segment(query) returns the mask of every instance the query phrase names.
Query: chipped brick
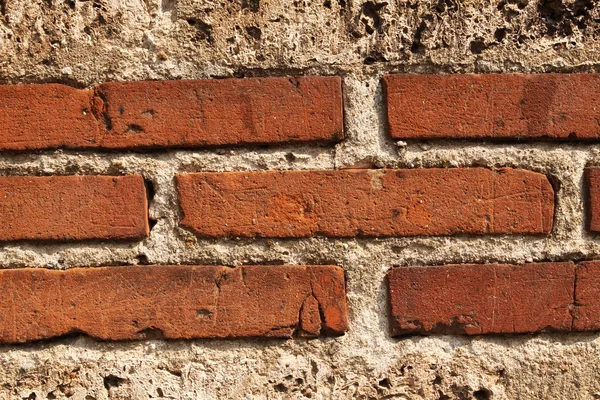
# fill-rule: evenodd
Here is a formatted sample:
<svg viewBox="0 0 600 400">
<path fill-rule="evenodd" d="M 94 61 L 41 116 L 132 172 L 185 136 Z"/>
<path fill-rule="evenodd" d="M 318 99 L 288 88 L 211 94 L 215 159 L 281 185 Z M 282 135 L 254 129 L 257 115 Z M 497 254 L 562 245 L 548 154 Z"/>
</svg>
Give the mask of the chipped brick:
<svg viewBox="0 0 600 400">
<path fill-rule="evenodd" d="M 347 329 L 345 286 L 343 269 L 332 266 L 247 266 L 233 268 L 214 266 L 127 266 L 121 267 L 77 268 L 64 271 L 41 269 L 0 270 L 0 285 L 3 294 L 0 298 L 0 343 L 20 343 L 57 337 L 73 333 L 82 333 L 101 340 L 223 338 L 246 337 L 268 337 L 287 338 L 297 333 L 306 336 L 343 334 Z"/>
<path fill-rule="evenodd" d="M 575 266 L 569 262 L 558 263 L 534 263 L 519 265 L 488 264 L 484 265 L 455 265 L 393 268 L 388 275 L 391 331 L 394 336 L 414 334 L 463 334 L 467 335 L 571 331 L 573 319 L 571 312 L 574 300 Z"/>
</svg>

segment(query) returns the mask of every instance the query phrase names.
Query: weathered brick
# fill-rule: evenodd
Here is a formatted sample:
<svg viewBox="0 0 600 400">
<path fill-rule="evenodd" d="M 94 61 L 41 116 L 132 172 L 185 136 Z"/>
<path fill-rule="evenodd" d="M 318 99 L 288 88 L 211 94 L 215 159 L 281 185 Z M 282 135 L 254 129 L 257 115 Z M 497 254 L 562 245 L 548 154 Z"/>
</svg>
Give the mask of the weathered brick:
<svg viewBox="0 0 600 400">
<path fill-rule="evenodd" d="M 575 292 L 573 330 L 586 331 L 600 330 L 600 261 L 588 261 L 577 264 Z"/>
<path fill-rule="evenodd" d="M 549 233 L 552 227 L 554 204 L 553 190 L 545 175 L 524 170 L 504 169 L 495 171 L 482 168 L 458 169 L 362 170 L 304 171 L 238 172 L 182 174 L 177 177 L 178 192 L 183 215 L 181 225 L 191 230 L 201 237 L 306 237 L 320 235 L 332 237 L 429 235 L 476 234 L 502 234 L 511 233 L 540 234 Z"/>
<path fill-rule="evenodd" d="M 391 136 L 397 139 L 426 138 L 542 138 L 565 139 L 596 139 L 600 137 L 598 122 L 600 118 L 600 74 L 543 74 L 533 75 L 511 74 L 492 74 L 468 75 L 388 75 L 383 78 L 386 90 L 389 126 Z"/>
<path fill-rule="evenodd" d="M 0 241 L 18 240 L 132 239 L 139 238 L 148 235 L 147 201 L 143 178 L 139 175 L 117 177 L 109 176 L 68 176 L 34 177 L 28 176 L 0 177 Z"/>
<path fill-rule="evenodd" d="M 94 90 L 80 90 L 57 84 L 25 85 L 0 85 L 0 150 L 20 150 L 66 148 L 89 148 L 112 149 L 184 147 L 299 142 L 332 142 L 343 138 L 343 125 L 341 79 L 337 77 L 300 77 L 296 78 L 261 78 L 185 81 L 166 81 L 114 82 L 102 84 Z"/>
<path fill-rule="evenodd" d="M 341 268 L 332 266 L 246 266 L 234 268 L 214 266 L 128 266 L 124 267 L 80 268 L 63 271 L 40 269 L 0 270 L 0 285 L 3 294 L 0 298 L 0 343 L 19 343 L 56 337 L 72 333 L 82 333 L 101 340 L 125 340 L 155 338 L 178 339 L 248 337 L 291 337 L 296 333 L 306 336 L 343 334 L 347 329 L 344 273 Z"/>
<path fill-rule="evenodd" d="M 99 126 L 93 114 L 93 90 L 80 90 L 58 84 L 35 84 L 33 85 L 0 85 L 0 150 L 17 150 L 71 147 L 93 147 L 99 138 Z"/>
<path fill-rule="evenodd" d="M 525 333 L 548 331 L 571 331 L 573 318 L 571 312 L 574 296 L 575 275 L 574 264 L 569 262 L 559 263 L 535 263 L 519 265 L 452 265 L 427 267 L 398 267 L 391 270 L 388 276 L 390 303 L 390 322 L 393 335 L 422 334 L 462 334 L 473 335 L 484 334 Z"/>
<path fill-rule="evenodd" d="M 588 212 L 589 216 L 589 229 L 594 232 L 600 232 L 600 167 L 592 167 L 586 169 L 586 179 L 589 196 L 589 208 Z"/>
<path fill-rule="evenodd" d="M 340 77 L 300 77 L 296 78 L 258 78 L 217 80 L 108 83 L 99 86 L 96 91 L 105 102 L 104 115 L 108 131 L 99 145 L 109 147 L 188 147 L 214 145 L 319 141 L 335 141 L 343 138 L 343 125 L 341 83 Z"/>
</svg>

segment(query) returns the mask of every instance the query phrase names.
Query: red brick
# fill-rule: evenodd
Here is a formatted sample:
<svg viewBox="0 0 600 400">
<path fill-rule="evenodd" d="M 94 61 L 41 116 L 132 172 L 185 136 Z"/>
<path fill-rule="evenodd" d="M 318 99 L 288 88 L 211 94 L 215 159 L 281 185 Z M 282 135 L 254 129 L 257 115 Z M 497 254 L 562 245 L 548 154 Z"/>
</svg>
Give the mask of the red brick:
<svg viewBox="0 0 600 400">
<path fill-rule="evenodd" d="M 301 77 L 297 78 L 259 78 L 187 81 L 167 81 L 113 82 L 100 85 L 94 90 L 79 90 L 58 84 L 32 85 L 0 85 L 0 150 L 20 150 L 66 148 L 128 149 L 132 148 L 199 147 L 205 146 L 302 142 L 331 142 L 343 139 L 342 89 L 340 77 Z"/>
<path fill-rule="evenodd" d="M 573 329 L 580 331 L 589 331 L 600 330 L 600 261 L 590 261 L 578 263 L 576 271 L 575 302 Z"/>
<path fill-rule="evenodd" d="M 469 335 L 542 332 L 547 331 L 570 331 L 573 318 L 571 314 L 574 292 L 575 277 L 574 263 L 536 263 L 520 265 L 453 265 L 430 267 L 396 267 L 388 275 L 388 280 L 391 312 L 390 319 L 392 334 L 396 336 L 411 334 L 465 334 Z"/>
<path fill-rule="evenodd" d="M 589 208 L 588 212 L 589 216 L 589 229 L 594 232 L 600 232 L 600 168 L 596 167 L 586 168 L 586 178 L 589 197 Z"/>
<path fill-rule="evenodd" d="M 542 74 L 536 75 L 498 74 L 468 75 L 390 75 L 383 77 L 387 95 L 388 118 L 391 137 L 399 139 L 424 138 L 542 138 L 565 139 L 596 139 L 600 137 L 598 122 L 600 118 L 600 74 Z"/>
<path fill-rule="evenodd" d="M 214 266 L 128 266 L 120 267 L 85 268 L 62 271 L 39 269 L 0 270 L 0 284 L 3 294 L 0 298 L 0 343 L 19 343 L 56 337 L 72 333 L 82 333 L 101 340 L 125 340 L 155 338 L 176 339 L 254 337 L 269 337 L 288 338 L 296 333 L 306 336 L 343 334 L 347 329 L 344 273 L 341 268 L 330 266 L 248 266 L 233 268 Z"/>
<path fill-rule="evenodd" d="M 554 203 L 553 190 L 545 175 L 523 170 L 505 169 L 494 171 L 482 168 L 462 169 L 365 170 L 239 172 L 183 174 L 177 177 L 178 193 L 183 214 L 182 225 L 202 237 L 306 237 L 318 235 L 331 237 L 428 235 L 525 233 L 530 234 L 548 234 L 552 227 Z"/>
<path fill-rule="evenodd" d="M 26 239 L 39 240 L 123 239 L 131 239 L 140 238 L 148 234 L 147 202 L 143 179 L 139 174 L 121 177 L 101 176 L 69 176 L 35 177 L 26 176 L 10 177 L 0 177 L 0 240 L 5 241 Z"/>
<path fill-rule="evenodd" d="M 96 91 L 106 103 L 105 116 L 110 130 L 99 145 L 109 147 L 188 147 L 213 145 L 318 141 L 336 141 L 343 138 L 343 127 L 341 81 L 339 77 L 301 77 L 297 78 L 261 78 L 217 80 L 108 83 L 99 86 Z"/>
<path fill-rule="evenodd" d="M 99 126 L 93 114 L 93 91 L 75 89 L 67 86 L 56 84 L 40 84 L 36 85 L 0 85 L 0 150 L 17 150 L 71 147 L 84 147 L 93 146 L 99 137 Z"/>
</svg>

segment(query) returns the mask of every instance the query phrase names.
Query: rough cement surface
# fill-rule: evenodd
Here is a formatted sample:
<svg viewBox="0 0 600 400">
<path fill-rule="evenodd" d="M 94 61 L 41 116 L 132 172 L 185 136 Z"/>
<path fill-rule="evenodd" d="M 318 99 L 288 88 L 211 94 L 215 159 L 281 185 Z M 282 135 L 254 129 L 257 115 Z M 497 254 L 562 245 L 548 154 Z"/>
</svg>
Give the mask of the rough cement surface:
<svg viewBox="0 0 600 400">
<path fill-rule="evenodd" d="M 213 341 L 100 343 L 81 337 L 0 349 L 0 399 L 279 399 L 600 399 L 600 338 L 599 334 L 549 335 L 468 338 L 440 336 L 393 339 L 389 336 L 384 276 L 391 267 L 428 264 L 576 260 L 600 258 L 600 242 L 585 231 L 583 172 L 586 165 L 600 165 L 599 143 L 515 142 L 390 141 L 385 130 L 380 79 L 384 72 L 593 72 L 600 68 L 600 4 L 591 0 L 401 0 L 390 1 L 309 0 L 0 0 L 0 82 L 61 82 L 83 88 L 108 80 L 166 79 L 269 75 L 337 74 L 344 78 L 346 141 L 336 146 L 285 146 L 143 153 L 43 152 L 32 154 L 0 153 L 0 175 L 143 174 L 155 190 L 149 213 L 156 222 L 148 239 L 138 243 L 84 242 L 66 245 L 25 243 L 0 245 L 0 264 L 6 268 L 31 267 L 64 268 L 87 266 L 168 263 L 197 264 L 338 264 L 347 273 L 350 326 L 348 335 L 333 339 L 278 341 Z M 459 166 L 518 167 L 546 173 L 558 192 L 554 232 L 548 237 L 497 236 L 382 239 L 199 240 L 176 225 L 180 217 L 173 176 L 184 171 L 242 171 L 272 169 L 327 169 L 357 167 L 455 167 Z"/>
</svg>

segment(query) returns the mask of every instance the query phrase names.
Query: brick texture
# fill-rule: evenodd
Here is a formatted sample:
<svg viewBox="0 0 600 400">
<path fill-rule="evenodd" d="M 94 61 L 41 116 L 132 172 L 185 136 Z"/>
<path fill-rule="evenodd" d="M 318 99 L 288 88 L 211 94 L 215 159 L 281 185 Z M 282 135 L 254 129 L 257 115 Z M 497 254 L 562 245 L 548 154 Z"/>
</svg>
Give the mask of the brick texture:
<svg viewBox="0 0 600 400">
<path fill-rule="evenodd" d="M 80 90 L 57 84 L 40 84 L 38 85 L 0 85 L 0 150 L 19 150 L 67 147 L 93 147 L 99 138 L 99 126 L 93 113 L 93 90 Z"/>
<path fill-rule="evenodd" d="M 148 235 L 147 200 L 143 179 L 139 174 L 121 177 L 103 176 L 0 177 L 0 241 L 19 240 L 70 240 L 93 239 L 135 239 Z"/>
<path fill-rule="evenodd" d="M 547 331 L 571 331 L 573 323 L 572 309 L 574 304 L 575 268 L 573 262 L 559 263 L 536 263 L 520 265 L 452 265 L 433 267 L 395 267 L 388 275 L 390 302 L 390 322 L 393 335 L 424 334 L 436 333 L 477 335 L 482 334 L 528 333 Z"/>
<path fill-rule="evenodd" d="M 548 234 L 552 227 L 554 204 L 553 189 L 545 176 L 531 171 L 505 169 L 494 171 L 482 168 L 458 169 L 365 170 L 240 172 L 183 174 L 176 177 L 183 218 L 180 224 L 202 237 L 305 237 L 319 235 L 333 237 L 473 234 L 504 234 L 509 233 Z"/>
<path fill-rule="evenodd" d="M 325 142 L 337 141 L 343 138 L 343 125 L 341 79 L 337 77 L 301 77 L 297 78 L 259 78 L 191 81 L 147 81 L 122 83 L 116 82 L 102 84 L 94 90 L 79 90 L 60 85 L 0 85 L 0 150 L 23 150 L 61 148 L 89 148 L 112 149 L 182 147 L 251 144 L 261 144 L 314 141 Z"/>
<path fill-rule="evenodd" d="M 587 187 L 589 195 L 589 207 L 588 211 L 589 217 L 589 229 L 594 232 L 600 232 L 600 168 L 596 167 L 586 168 L 586 175 Z"/>
<path fill-rule="evenodd" d="M 341 82 L 340 77 L 301 77 L 297 78 L 261 78 L 220 80 L 108 83 L 99 86 L 97 92 L 106 103 L 105 118 L 109 123 L 110 134 L 102 142 L 108 147 L 161 146 L 196 146 L 234 144 L 312 141 L 333 141 L 343 138 L 343 128 Z"/>
<path fill-rule="evenodd" d="M 581 331 L 587 331 L 600 330 L 600 261 L 589 261 L 577 264 L 577 273 L 575 297 L 575 309 L 574 329 Z"/>
<path fill-rule="evenodd" d="M 332 335 L 343 334 L 347 329 L 344 273 L 341 268 L 330 266 L 248 266 L 233 268 L 209 266 L 131 266 L 75 269 L 64 271 L 33 269 L 0 270 L 0 283 L 3 294 L 0 298 L 0 343 L 19 343 L 56 337 L 72 333 L 82 333 L 101 340 L 124 340 L 153 338 L 180 339 L 203 338 L 264 337 L 286 338 L 298 334 L 303 336 Z"/>
<path fill-rule="evenodd" d="M 565 139 L 598 139 L 600 135 L 598 124 L 600 117 L 600 76 L 593 74 L 544 74 L 536 75 L 487 74 L 483 75 L 390 75 L 383 77 L 386 90 L 389 128 L 392 137 L 398 139 L 425 138 L 542 138 Z"/>
</svg>

